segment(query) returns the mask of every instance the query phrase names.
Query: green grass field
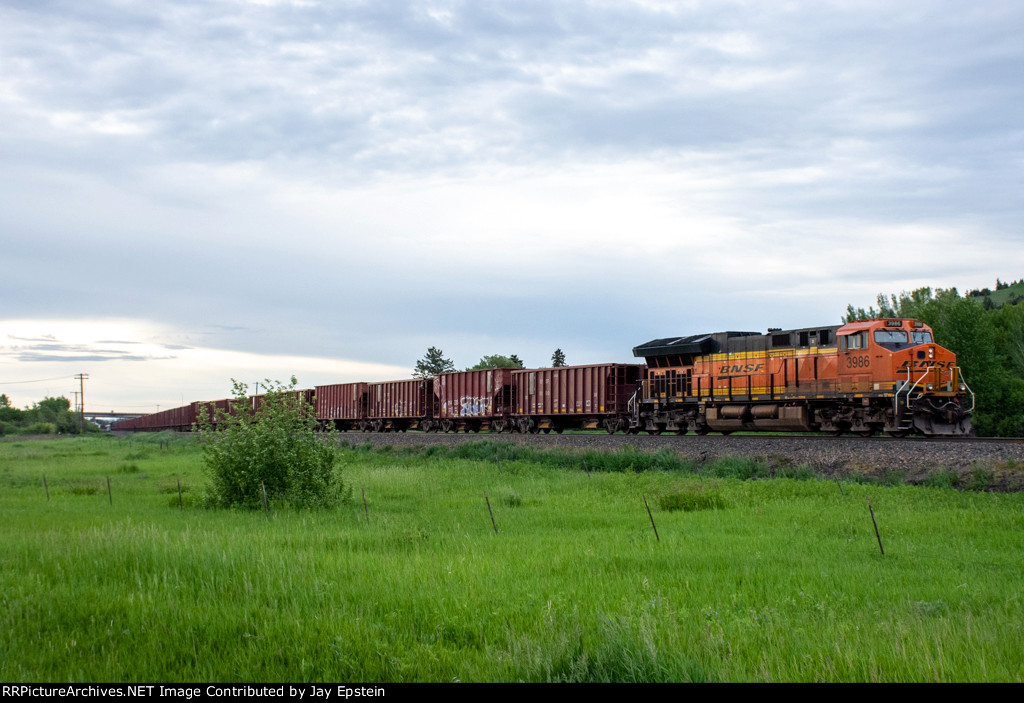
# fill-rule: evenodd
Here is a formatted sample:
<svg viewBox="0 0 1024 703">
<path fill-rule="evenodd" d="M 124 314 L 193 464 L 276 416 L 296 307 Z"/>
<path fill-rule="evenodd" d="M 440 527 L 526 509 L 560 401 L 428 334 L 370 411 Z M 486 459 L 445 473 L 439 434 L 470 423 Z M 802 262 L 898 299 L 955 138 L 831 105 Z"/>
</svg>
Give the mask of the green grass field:
<svg viewBox="0 0 1024 703">
<path fill-rule="evenodd" d="M 457 453 L 439 448 L 405 453 L 350 447 L 341 453 L 340 466 L 354 498 L 334 510 L 247 512 L 201 508 L 203 478 L 199 450 L 188 438 L 149 437 L 0 442 L 0 681 L 56 681 L 1019 681 L 1024 675 L 1024 495 L 819 480 L 796 467 L 791 478 L 751 479 L 742 462 L 665 469 L 667 455 L 616 454 L 602 467 L 563 455 L 512 456 L 512 449 L 486 443 Z M 870 499 L 886 554 L 880 553 L 868 508 Z M 661 541 L 655 537 L 643 497 L 649 502 Z M 499 531 L 492 527 L 485 492 Z"/>
</svg>

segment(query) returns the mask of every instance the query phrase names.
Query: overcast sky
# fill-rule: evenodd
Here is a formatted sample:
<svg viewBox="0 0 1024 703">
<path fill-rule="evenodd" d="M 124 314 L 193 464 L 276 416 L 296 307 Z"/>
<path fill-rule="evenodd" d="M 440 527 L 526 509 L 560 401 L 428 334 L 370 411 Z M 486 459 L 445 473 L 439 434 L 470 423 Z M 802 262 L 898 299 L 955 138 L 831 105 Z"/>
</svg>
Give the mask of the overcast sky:
<svg viewBox="0 0 1024 703">
<path fill-rule="evenodd" d="M 21 407 L 47 395 L 70 395 L 85 372 L 88 409 L 153 410 L 228 395 L 232 376 L 246 381 L 297 375 L 301 385 L 407 377 L 428 346 L 438 346 L 462 369 L 487 354 L 517 354 L 530 366 L 548 365 L 557 346 L 571 364 L 633 360 L 631 348 L 652 338 L 724 330 L 837 324 L 848 303 L 867 307 L 877 295 L 924 286 L 977 288 L 1024 276 L 1024 3 L 1007 2 L 544 1 L 460 2 L 0 0 L 0 390 Z"/>
</svg>

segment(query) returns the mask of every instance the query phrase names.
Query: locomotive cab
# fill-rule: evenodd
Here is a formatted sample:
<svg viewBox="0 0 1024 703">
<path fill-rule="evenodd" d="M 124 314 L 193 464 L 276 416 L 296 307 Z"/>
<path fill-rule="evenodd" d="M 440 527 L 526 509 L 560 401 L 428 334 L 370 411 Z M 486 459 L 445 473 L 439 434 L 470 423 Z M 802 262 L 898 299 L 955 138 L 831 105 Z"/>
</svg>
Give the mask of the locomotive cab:
<svg viewBox="0 0 1024 703">
<path fill-rule="evenodd" d="M 864 404 L 878 408 L 880 397 L 891 401 L 891 412 L 887 411 L 883 428 L 892 434 L 901 435 L 913 430 L 926 434 L 966 434 L 970 429 L 969 414 L 973 409 L 973 394 L 963 380 L 952 352 L 934 343 L 933 331 L 919 320 L 897 319 L 880 319 L 848 324 L 839 329 L 839 372 L 837 378 L 837 392 L 863 399 Z"/>
</svg>

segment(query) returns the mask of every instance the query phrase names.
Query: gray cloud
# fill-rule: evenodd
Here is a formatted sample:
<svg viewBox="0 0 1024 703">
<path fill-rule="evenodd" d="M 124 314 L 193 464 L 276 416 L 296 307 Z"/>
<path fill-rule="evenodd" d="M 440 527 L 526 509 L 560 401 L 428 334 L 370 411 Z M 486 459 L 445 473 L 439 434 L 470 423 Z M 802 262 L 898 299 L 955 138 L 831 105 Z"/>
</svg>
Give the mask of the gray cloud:
<svg viewBox="0 0 1024 703">
<path fill-rule="evenodd" d="M 134 354 L 123 350 L 98 347 L 93 344 L 75 344 L 55 342 L 49 343 L 38 343 L 0 347 L 0 357 L 19 362 L 101 362 L 124 361 L 144 361 L 158 359 L 173 359 L 173 356 L 158 356 Z M 135 342 L 98 342 L 95 344 L 135 344 Z M 46 339 L 53 338 L 46 335 Z"/>
<path fill-rule="evenodd" d="M 23 351 L 9 355 L 18 362 L 73 362 L 79 363 L 90 362 L 131 361 L 152 361 L 153 357 L 141 355 L 133 355 L 123 354 L 119 355 L 82 353 L 78 354 L 47 354 L 43 352 Z"/>
</svg>

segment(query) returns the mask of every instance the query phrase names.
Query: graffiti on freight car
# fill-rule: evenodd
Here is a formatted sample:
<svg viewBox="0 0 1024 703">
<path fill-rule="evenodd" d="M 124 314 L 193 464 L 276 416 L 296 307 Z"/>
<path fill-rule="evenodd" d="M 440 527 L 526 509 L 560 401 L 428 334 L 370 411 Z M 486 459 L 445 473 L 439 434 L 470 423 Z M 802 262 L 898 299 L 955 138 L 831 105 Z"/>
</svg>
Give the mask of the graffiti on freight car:
<svg viewBox="0 0 1024 703">
<path fill-rule="evenodd" d="M 487 397 L 482 397 L 462 396 L 459 401 L 461 407 L 458 414 L 461 416 L 472 416 L 489 414 L 490 408 Z"/>
</svg>

